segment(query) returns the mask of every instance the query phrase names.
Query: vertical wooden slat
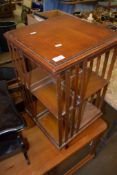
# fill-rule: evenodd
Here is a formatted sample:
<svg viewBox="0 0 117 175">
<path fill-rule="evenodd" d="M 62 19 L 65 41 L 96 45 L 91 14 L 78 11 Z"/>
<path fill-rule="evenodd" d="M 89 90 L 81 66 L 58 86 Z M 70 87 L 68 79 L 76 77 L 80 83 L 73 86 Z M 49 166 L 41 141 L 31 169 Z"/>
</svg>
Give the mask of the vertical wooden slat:
<svg viewBox="0 0 117 175">
<path fill-rule="evenodd" d="M 76 134 L 78 132 L 80 127 L 82 116 L 83 112 L 82 114 L 83 110 L 82 112 L 83 106 L 84 103 L 82 101 L 79 105 L 77 111 L 78 109 L 78 114 L 76 128 Z"/>
<path fill-rule="evenodd" d="M 10 56 L 12 60 L 13 63 L 13 52 L 12 47 L 12 43 L 11 43 L 8 41 L 7 41 L 10 54 Z"/>
<path fill-rule="evenodd" d="M 98 75 L 98 73 L 100 66 L 101 59 L 101 55 L 97 57 L 97 58 L 96 71 L 95 71 Z"/>
<path fill-rule="evenodd" d="M 99 104 L 99 108 L 101 108 L 103 104 L 104 99 L 107 89 L 108 85 L 107 85 L 103 88 L 101 98 Z"/>
<path fill-rule="evenodd" d="M 90 62 L 90 70 L 94 69 L 93 68 L 94 60 L 93 58 Z"/>
<path fill-rule="evenodd" d="M 76 132 L 78 132 L 80 125 L 82 117 L 83 111 L 81 111 L 85 108 L 83 106 L 85 102 L 84 103 L 84 99 L 86 92 L 87 86 L 89 78 L 87 75 L 88 74 L 87 69 L 87 61 L 84 61 L 83 64 L 82 69 L 83 67 L 82 74 L 80 81 L 80 85 L 81 83 L 80 88 L 80 102 L 78 112 L 78 116 L 77 125 Z"/>
<path fill-rule="evenodd" d="M 58 111 L 58 132 L 59 144 L 59 148 L 62 144 L 63 136 L 63 126 L 62 111 L 62 102 L 61 104 L 62 100 L 62 93 L 61 80 L 62 82 L 61 78 L 60 73 L 59 76 L 58 74 L 56 78 L 57 78 L 56 88 L 57 90 L 57 97 Z"/>
<path fill-rule="evenodd" d="M 87 73 L 88 75 L 87 68 L 87 61 L 84 61 L 83 64 L 82 69 L 83 67 L 82 74 L 80 80 L 80 100 L 82 101 L 85 95 L 87 87 L 88 82 L 88 78 Z"/>
<path fill-rule="evenodd" d="M 13 55 L 14 59 L 13 57 L 15 63 L 15 67 L 16 67 L 18 73 L 21 80 L 23 79 L 23 74 L 22 76 L 21 68 L 20 57 L 18 53 L 18 49 L 14 47 L 13 48 L 13 53 L 14 51 Z"/>
<path fill-rule="evenodd" d="M 15 68 L 17 69 L 16 58 L 15 51 L 14 47 L 12 43 L 10 43 L 9 49 L 10 49 L 12 61 Z"/>
<path fill-rule="evenodd" d="M 101 90 L 99 90 L 96 94 L 97 98 L 96 96 L 95 106 L 99 107 L 100 98 L 101 92 Z"/>
<path fill-rule="evenodd" d="M 79 65 L 76 65 L 75 67 L 75 71 L 74 86 L 74 92 L 73 103 L 73 107 L 71 119 L 71 138 L 73 136 L 74 132 L 74 131 L 75 125 L 74 127 L 75 123 L 75 118 L 76 108 L 78 97 L 77 99 L 78 95 L 78 90 L 79 76 Z"/>
<path fill-rule="evenodd" d="M 70 113 L 69 111 L 70 107 L 70 70 L 67 70 L 65 73 L 65 101 L 66 105 L 65 112 L 65 143 L 68 139 L 69 131 L 70 128 L 69 127 L 69 119 L 70 115 L 69 117 Z"/>
<path fill-rule="evenodd" d="M 95 94 L 93 94 L 92 96 L 91 94 L 90 103 L 93 103 L 95 98 Z"/>
<path fill-rule="evenodd" d="M 102 75 L 101 74 L 102 78 L 104 78 L 106 71 L 107 66 L 110 53 L 110 51 L 107 51 L 105 54 L 105 56 L 103 64 Z"/>
</svg>

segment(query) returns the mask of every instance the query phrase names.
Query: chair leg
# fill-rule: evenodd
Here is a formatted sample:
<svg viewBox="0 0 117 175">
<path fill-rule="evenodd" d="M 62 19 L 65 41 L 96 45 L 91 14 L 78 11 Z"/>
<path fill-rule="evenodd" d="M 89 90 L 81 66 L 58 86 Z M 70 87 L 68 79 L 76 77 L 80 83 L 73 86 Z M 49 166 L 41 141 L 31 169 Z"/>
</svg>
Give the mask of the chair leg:
<svg viewBox="0 0 117 175">
<path fill-rule="evenodd" d="M 30 161 L 27 153 L 27 149 L 28 149 L 27 145 L 24 140 L 26 140 L 20 135 L 22 134 L 18 134 L 17 138 L 20 144 L 22 152 L 23 152 L 25 159 L 28 165 L 30 164 Z"/>
<path fill-rule="evenodd" d="M 24 156 L 28 165 L 30 165 L 30 161 L 28 155 L 27 156 L 27 151 L 23 151 Z"/>
</svg>

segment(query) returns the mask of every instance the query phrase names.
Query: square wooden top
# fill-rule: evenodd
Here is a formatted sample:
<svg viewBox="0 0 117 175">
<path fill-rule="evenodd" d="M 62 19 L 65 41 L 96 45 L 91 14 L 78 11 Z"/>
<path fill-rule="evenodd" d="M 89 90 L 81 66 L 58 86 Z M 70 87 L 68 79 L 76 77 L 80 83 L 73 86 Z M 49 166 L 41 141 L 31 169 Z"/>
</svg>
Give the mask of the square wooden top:
<svg viewBox="0 0 117 175">
<path fill-rule="evenodd" d="M 103 27 L 92 24 L 89 23 L 70 15 L 65 15 L 54 18 L 49 19 L 40 23 L 21 28 L 11 31 L 5 34 L 6 38 L 11 41 L 19 47 L 36 62 L 39 63 L 41 62 L 46 68 L 52 72 L 55 72 L 60 71 L 73 64 L 80 60 L 95 54 L 99 52 L 99 51 L 112 46 L 116 44 L 117 42 L 117 36 L 115 32 L 111 32 L 111 31 Z"/>
</svg>

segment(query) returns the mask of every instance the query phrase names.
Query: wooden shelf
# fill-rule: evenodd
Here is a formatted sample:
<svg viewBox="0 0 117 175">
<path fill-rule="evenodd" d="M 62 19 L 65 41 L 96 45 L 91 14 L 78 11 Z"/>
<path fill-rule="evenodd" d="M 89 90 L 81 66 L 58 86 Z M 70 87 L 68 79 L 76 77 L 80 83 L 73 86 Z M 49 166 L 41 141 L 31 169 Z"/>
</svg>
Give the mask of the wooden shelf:
<svg viewBox="0 0 117 175">
<path fill-rule="evenodd" d="M 50 112 L 56 117 L 58 117 L 58 110 L 57 99 L 56 84 L 52 81 L 48 81 L 47 84 L 44 85 L 44 84 L 40 87 L 38 87 L 32 91 L 33 95 L 43 103 L 43 105 L 47 107 Z M 85 96 L 85 100 L 89 97 L 94 94 L 103 87 L 107 84 L 107 81 L 98 76 L 96 73 L 92 72 L 91 71 L 90 77 L 88 81 L 87 89 L 86 92 Z M 65 109 L 65 105 L 64 98 L 62 102 L 63 109 L 64 109 Z M 64 114 L 64 110 L 63 110 L 63 114 Z"/>
<path fill-rule="evenodd" d="M 61 1 L 62 4 L 71 5 L 79 4 L 86 3 L 96 2 L 96 0 L 76 0 L 72 1 Z"/>
<path fill-rule="evenodd" d="M 46 136 L 50 138 L 51 138 L 51 139 L 55 145 L 59 148 L 59 137 L 58 132 L 59 134 L 59 129 L 58 120 L 54 117 L 56 116 L 52 115 L 49 111 L 48 113 L 39 118 L 38 117 L 37 124 L 42 130 L 44 133 L 45 131 Z M 76 136 L 82 131 L 86 128 L 91 124 L 98 118 L 102 115 L 101 111 L 90 103 L 87 102 L 86 107 L 85 105 L 84 113 L 82 117 L 81 123 L 79 128 L 79 132 L 76 132 L 76 133 L 75 137 Z M 63 137 L 63 143 L 62 148 L 64 145 L 65 129 L 64 127 L 62 133 Z M 75 123 L 77 122 L 76 120 Z M 63 119 L 64 121 L 64 118 Z M 77 131 L 77 128 L 76 129 Z M 69 140 L 68 141 L 69 143 Z"/>
<path fill-rule="evenodd" d="M 85 99 L 87 99 L 88 98 L 99 90 L 103 88 L 103 87 L 107 85 L 108 82 L 106 82 L 108 81 L 102 78 L 94 72 L 91 72 L 91 73 L 87 86 L 86 94 L 85 95 Z"/>
<path fill-rule="evenodd" d="M 40 68 L 36 68 L 32 70 L 33 71 L 28 72 L 27 77 L 29 80 L 31 90 L 35 89 L 36 88 L 41 86 L 39 85 L 41 85 L 46 81 L 50 78 L 49 77 L 48 73 L 44 70 Z"/>
<path fill-rule="evenodd" d="M 36 116 L 32 116 L 32 113 L 30 111 L 30 106 L 27 105 L 27 108 L 25 109 L 26 111 L 32 118 L 33 119 L 35 120 L 40 117 L 45 113 L 48 111 L 45 107 L 39 100 L 36 100 L 34 101 L 32 106 L 35 105 L 36 105 Z"/>
<path fill-rule="evenodd" d="M 45 106 L 49 109 L 47 110 L 50 110 L 51 113 L 56 116 L 58 115 L 57 99 L 56 87 L 54 83 L 52 82 L 48 82 L 48 84 L 46 84 L 43 86 L 33 91 L 32 92 L 35 97 L 36 95 L 36 98 L 40 100 L 44 105 Z"/>
</svg>

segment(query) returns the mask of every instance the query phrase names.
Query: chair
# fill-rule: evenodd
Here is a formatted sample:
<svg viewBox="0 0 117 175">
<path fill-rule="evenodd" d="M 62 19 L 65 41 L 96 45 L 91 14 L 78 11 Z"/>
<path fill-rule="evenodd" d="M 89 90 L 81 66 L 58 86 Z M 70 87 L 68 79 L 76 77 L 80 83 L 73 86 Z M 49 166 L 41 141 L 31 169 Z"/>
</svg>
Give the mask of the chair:
<svg viewBox="0 0 117 175">
<path fill-rule="evenodd" d="M 7 80 L 8 90 L 11 96 L 14 101 L 16 106 L 16 107 L 19 109 L 17 110 L 22 112 L 24 110 L 24 106 L 21 93 L 21 86 L 19 82 L 18 81 L 18 80 L 15 69 L 14 67 L 7 67 L 3 66 L 5 67 L 0 67 L 0 80 L 6 80 L 6 82 Z"/>
<path fill-rule="evenodd" d="M 30 162 L 27 155 L 27 148 L 24 140 L 21 135 L 20 131 L 26 126 L 26 124 L 22 116 L 18 113 L 12 100 L 9 94 L 7 87 L 6 81 L 0 81 L 0 160 L 1 160 L 12 155 L 13 155 L 19 151 L 22 151 L 27 162 L 29 164 Z"/>
<path fill-rule="evenodd" d="M 12 67 L 0 67 L 0 80 L 5 80 L 10 84 L 16 81 L 17 79 L 15 69 Z"/>
</svg>

